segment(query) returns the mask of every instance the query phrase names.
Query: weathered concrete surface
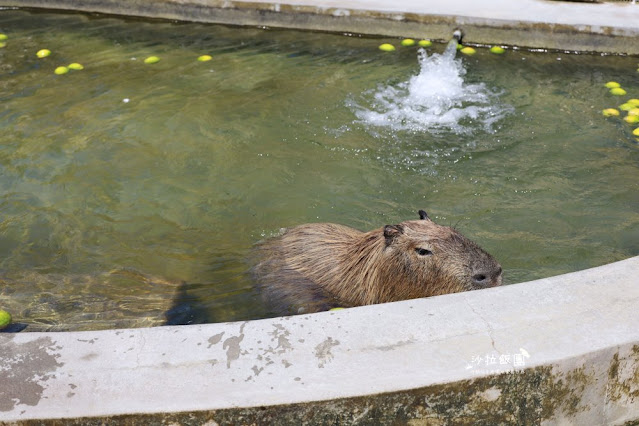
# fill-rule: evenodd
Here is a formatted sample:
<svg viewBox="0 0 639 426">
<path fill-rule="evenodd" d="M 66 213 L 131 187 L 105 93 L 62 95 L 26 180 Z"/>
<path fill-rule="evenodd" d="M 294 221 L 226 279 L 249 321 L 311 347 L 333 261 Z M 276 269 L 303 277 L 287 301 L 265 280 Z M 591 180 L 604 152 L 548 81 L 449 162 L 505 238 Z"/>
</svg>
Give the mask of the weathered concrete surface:
<svg viewBox="0 0 639 426">
<path fill-rule="evenodd" d="M 639 256 L 621 262 L 571 274 L 499 288 L 309 315 L 235 323 L 86 332 L 0 334 L 0 423 L 27 423 L 34 420 L 56 424 L 172 424 L 337 424 L 390 424 L 401 422 L 416 425 L 462 424 L 623 424 L 639 418 Z"/>
<path fill-rule="evenodd" d="M 238 323 L 91 332 L 0 334 L 0 423 L 103 424 L 330 424 L 408 424 L 419 425 L 464 424 L 626 424 L 639 420 L 639 257 L 573 274 L 495 289 L 303 316 Z M 308 0 L 290 2 L 213 0 L 0 0 L 0 5 L 67 9 L 183 20 L 448 39 L 453 28 L 461 25 L 469 42 L 509 44 L 533 47 L 639 54 L 639 6 L 628 4 L 583 4 L 547 2 L 539 0 L 493 0 L 482 2 L 481 11 L 469 0 L 450 2 L 407 0 L 403 2 Z"/>
<path fill-rule="evenodd" d="M 415 37 L 448 40 L 456 26 L 465 29 L 465 42 L 481 44 L 504 44 L 527 47 L 582 51 L 639 54 L 639 5 L 626 2 L 594 4 L 540 0 L 484 0 L 479 8 L 474 0 L 439 1 L 435 0 L 405 0 L 400 2 L 381 0 L 180 0 L 0 0 L 0 5 L 9 6 L 75 10 L 145 17 L 256 26 L 267 26 L 405 37 Z"/>
</svg>

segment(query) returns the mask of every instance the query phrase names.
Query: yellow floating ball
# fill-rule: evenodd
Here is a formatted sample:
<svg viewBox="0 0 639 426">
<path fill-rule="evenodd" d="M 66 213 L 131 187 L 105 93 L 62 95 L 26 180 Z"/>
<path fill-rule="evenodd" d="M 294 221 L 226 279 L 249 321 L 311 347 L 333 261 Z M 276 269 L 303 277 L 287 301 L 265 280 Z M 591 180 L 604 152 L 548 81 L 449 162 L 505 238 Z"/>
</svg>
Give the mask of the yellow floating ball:
<svg viewBox="0 0 639 426">
<path fill-rule="evenodd" d="M 84 66 L 79 63 L 71 63 L 66 67 L 72 70 L 83 70 L 84 68 Z"/>
<path fill-rule="evenodd" d="M 610 93 L 613 95 L 618 96 L 623 96 L 627 94 L 627 93 L 623 88 L 617 87 L 615 88 L 610 89 Z"/>
<path fill-rule="evenodd" d="M 200 55 L 197 60 L 201 62 L 204 62 L 212 60 L 212 56 L 208 55 Z"/>
<path fill-rule="evenodd" d="M 490 48 L 490 52 L 494 54 L 498 54 L 499 55 L 505 53 L 505 49 L 499 46 L 494 46 Z"/>
<path fill-rule="evenodd" d="M 458 43 L 456 47 L 458 49 L 456 50 L 460 50 L 464 47 L 463 45 Z"/>
<path fill-rule="evenodd" d="M 620 109 L 624 111 L 628 111 L 636 107 L 632 104 L 628 102 L 625 103 L 619 106 Z"/>
<path fill-rule="evenodd" d="M 628 111 L 628 115 L 637 116 L 639 116 L 639 108 L 634 108 Z"/>
<path fill-rule="evenodd" d="M 619 88 L 620 86 L 621 85 L 617 82 L 613 81 L 608 81 L 610 82 L 605 83 L 605 87 L 610 89 L 615 88 Z"/>
<path fill-rule="evenodd" d="M 154 64 L 160 61 L 160 58 L 156 56 L 148 56 L 144 61 L 145 64 Z"/>
<path fill-rule="evenodd" d="M 631 115 L 627 115 L 629 116 L 624 117 L 624 121 L 625 121 L 630 124 L 634 124 L 639 123 L 639 116 Z"/>
<path fill-rule="evenodd" d="M 470 47 L 464 47 L 459 51 L 463 54 L 468 55 L 473 55 L 477 52 L 476 51 L 474 48 Z"/>
<path fill-rule="evenodd" d="M 391 44 L 387 43 L 384 43 L 379 46 L 380 51 L 381 50 L 387 52 L 395 51 L 395 47 Z"/>
<path fill-rule="evenodd" d="M 639 107 L 639 99 L 633 99 L 635 98 L 627 100 L 627 103 L 632 105 L 635 106 Z"/>
<path fill-rule="evenodd" d="M 632 133 L 633 133 L 634 136 L 638 136 L 639 138 L 639 128 L 635 128 L 637 129 L 634 129 Z"/>
<path fill-rule="evenodd" d="M 0 33 L 0 41 L 5 41 L 9 38 L 8 37 L 6 34 Z"/>
<path fill-rule="evenodd" d="M 404 39 L 401 41 L 401 45 L 405 47 L 410 47 L 415 45 L 416 44 L 415 40 L 408 38 L 406 39 Z"/>
<path fill-rule="evenodd" d="M 6 311 L 2 310 L 0 310 L 0 330 L 4 329 L 5 328 L 10 324 L 12 319 L 10 314 Z"/>
<path fill-rule="evenodd" d="M 65 66 L 58 66 L 54 71 L 55 74 L 60 75 L 65 74 L 69 72 L 69 68 L 68 68 Z"/>
<path fill-rule="evenodd" d="M 419 46 L 422 47 L 428 47 L 432 46 L 432 42 L 429 40 L 420 40 L 418 43 Z"/>
<path fill-rule="evenodd" d="M 611 108 L 607 108 L 602 111 L 603 115 L 607 117 L 615 116 L 619 116 L 620 114 L 620 113 L 617 109 Z"/>
<path fill-rule="evenodd" d="M 48 49 L 40 49 L 36 54 L 37 57 L 40 58 L 44 58 L 50 55 L 51 53 L 52 52 Z"/>
</svg>

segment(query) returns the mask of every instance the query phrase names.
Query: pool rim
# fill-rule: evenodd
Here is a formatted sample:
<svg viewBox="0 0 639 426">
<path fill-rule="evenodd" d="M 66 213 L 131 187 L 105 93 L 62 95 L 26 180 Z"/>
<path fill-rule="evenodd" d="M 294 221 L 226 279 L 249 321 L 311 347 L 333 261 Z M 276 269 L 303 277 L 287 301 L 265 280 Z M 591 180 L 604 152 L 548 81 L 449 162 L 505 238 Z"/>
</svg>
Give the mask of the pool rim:
<svg viewBox="0 0 639 426">
<path fill-rule="evenodd" d="M 320 422 L 338 419 L 364 423 L 373 418 L 375 404 L 409 420 L 438 421 L 465 418 L 493 421 L 503 419 L 542 421 L 551 424 L 590 422 L 622 424 L 639 420 L 639 377 L 631 372 L 639 370 L 639 315 L 633 307 L 639 304 L 639 256 L 599 267 L 499 288 L 301 316 L 219 324 L 60 333 L 0 333 L 0 349 L 9 355 L 0 359 L 0 377 L 13 379 L 0 393 L 0 425 L 31 421 L 72 423 L 141 422 L 221 423 L 246 420 L 274 420 L 283 425 L 305 417 Z M 639 55 L 639 6 L 627 4 L 569 4 L 578 15 L 591 13 L 594 24 L 561 22 L 565 3 L 522 0 L 524 5 L 558 12 L 539 22 L 503 17 L 491 19 L 473 14 L 473 5 L 465 0 L 454 3 L 471 11 L 465 15 L 419 13 L 412 10 L 414 0 L 399 5 L 381 1 L 383 8 L 365 7 L 365 1 L 342 2 L 338 9 L 327 0 L 293 2 L 184 0 L 143 1 L 94 0 L 78 4 L 69 0 L 3 0 L 2 5 L 102 13 L 192 21 L 194 13 L 204 15 L 202 22 L 361 33 L 366 35 L 372 26 L 376 35 L 446 39 L 455 27 L 462 27 L 469 43 Z M 521 368 L 478 371 L 460 368 L 460 360 L 472 366 L 474 356 L 523 353 L 530 354 Z M 507 409 L 513 401 L 503 392 L 515 384 L 534 394 L 536 384 L 542 384 L 533 410 L 515 413 Z M 617 21 L 601 22 L 606 14 L 597 11 L 623 10 L 628 12 Z M 456 405 L 451 396 L 466 393 L 466 404 Z M 194 395 L 172 396 L 184 388 L 185 381 Z M 364 375 L 367 367 L 384 387 Z M 271 384 L 283 383 L 274 397 Z M 505 4 L 500 0 L 490 0 L 494 8 Z M 367 327 L 382 324 L 373 334 Z M 420 323 L 431 312 L 435 318 Z"/>
</svg>

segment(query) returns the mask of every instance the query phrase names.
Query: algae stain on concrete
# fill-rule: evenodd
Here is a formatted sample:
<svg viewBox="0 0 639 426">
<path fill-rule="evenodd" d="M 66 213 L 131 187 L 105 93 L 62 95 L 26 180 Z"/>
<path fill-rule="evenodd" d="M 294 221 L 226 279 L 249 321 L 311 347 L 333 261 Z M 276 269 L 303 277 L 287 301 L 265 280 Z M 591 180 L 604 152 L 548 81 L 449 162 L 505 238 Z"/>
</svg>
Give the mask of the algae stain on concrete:
<svg viewBox="0 0 639 426">
<path fill-rule="evenodd" d="M 208 348 L 210 348 L 220 342 L 224 334 L 224 332 L 220 333 L 219 333 L 213 336 L 208 339 L 208 344 L 209 342 Z"/>
<path fill-rule="evenodd" d="M 627 356 L 620 357 L 619 352 L 615 353 L 608 369 L 608 384 L 607 393 L 609 401 L 616 402 L 622 400 L 632 403 L 637 398 L 639 398 L 639 345 L 634 345 Z"/>
<path fill-rule="evenodd" d="M 288 338 L 290 336 L 290 332 L 286 328 L 280 324 L 273 324 L 274 330 L 269 333 L 272 337 L 272 341 L 277 340 L 277 346 L 273 349 L 272 353 L 281 354 L 292 349 L 292 346 Z"/>
<path fill-rule="evenodd" d="M 417 424 L 436 424 L 428 421 L 438 420 L 453 421 L 457 424 L 537 424 L 552 419 L 560 413 L 572 415 L 587 408 L 582 403 L 584 389 L 595 379 L 584 372 L 582 368 L 565 373 L 553 373 L 551 366 L 542 366 L 534 368 L 504 373 L 497 375 L 432 388 L 424 398 L 423 412 L 426 422 Z"/>
<path fill-rule="evenodd" d="M 315 347 L 315 355 L 318 360 L 318 368 L 324 368 L 325 365 L 333 359 L 333 355 L 331 351 L 332 348 L 340 344 L 340 342 L 329 337 Z"/>
<path fill-rule="evenodd" d="M 290 331 L 280 324 L 273 324 L 273 330 L 266 333 L 272 337 L 270 338 L 271 344 L 265 344 L 266 347 L 259 347 L 255 359 L 255 364 L 251 369 L 254 374 L 246 379 L 246 381 L 255 379 L 265 370 L 271 366 L 275 365 L 279 362 L 287 368 L 293 365 L 288 360 L 281 358 L 287 353 L 294 349 L 289 339 Z M 259 340 L 257 344 L 263 344 Z M 250 351 L 244 352 L 249 354 Z"/>
<path fill-rule="evenodd" d="M 223 349 L 226 349 L 227 359 L 227 368 L 230 368 L 231 362 L 238 359 L 240 355 L 241 351 L 240 344 L 244 338 L 244 328 L 246 324 L 245 322 L 240 326 L 239 335 L 230 337 L 224 340 Z"/>
<path fill-rule="evenodd" d="M 566 372 L 555 372 L 550 365 L 494 375 L 394 393 L 370 395 L 343 399 L 296 404 L 225 410 L 210 413 L 210 417 L 221 424 L 267 424 L 276 426 L 294 424 L 307 425 L 330 424 L 367 425 L 393 425 L 406 424 L 414 426 L 455 425 L 536 425 L 548 422 L 552 423 L 566 413 L 583 408 L 582 384 L 586 387 L 591 386 L 595 376 L 582 367 Z M 328 338 L 317 346 L 316 355 L 327 354 L 338 341 Z"/>
<path fill-rule="evenodd" d="M 60 346 L 59 348 L 51 337 L 43 337 L 24 343 L 15 343 L 11 338 L 0 338 L 0 412 L 12 411 L 17 405 L 25 405 L 36 406 L 40 401 L 46 387 L 44 382 L 53 376 L 56 370 L 64 365 L 58 361 Z"/>
</svg>

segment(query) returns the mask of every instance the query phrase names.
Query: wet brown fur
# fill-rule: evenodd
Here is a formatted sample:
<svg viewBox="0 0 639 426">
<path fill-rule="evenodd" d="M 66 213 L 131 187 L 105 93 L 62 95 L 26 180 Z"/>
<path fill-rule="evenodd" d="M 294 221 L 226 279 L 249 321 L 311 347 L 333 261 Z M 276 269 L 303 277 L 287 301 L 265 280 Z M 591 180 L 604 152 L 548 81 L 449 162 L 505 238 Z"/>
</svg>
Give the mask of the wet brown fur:
<svg viewBox="0 0 639 426">
<path fill-rule="evenodd" d="M 454 229 L 436 224 L 421 211 L 425 219 L 403 222 L 398 225 L 389 225 L 366 233 L 341 225 L 326 223 L 305 224 L 284 231 L 282 235 L 268 240 L 258 246 L 258 263 L 253 269 L 253 273 L 271 307 L 279 314 L 322 311 L 339 306 L 357 306 L 432 296 L 501 285 L 501 267 L 494 258 Z M 480 283 L 472 279 L 485 274 L 486 279 Z M 429 255 L 419 255 L 418 249 L 430 251 Z"/>
</svg>

